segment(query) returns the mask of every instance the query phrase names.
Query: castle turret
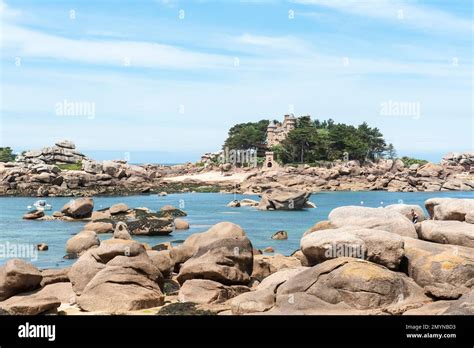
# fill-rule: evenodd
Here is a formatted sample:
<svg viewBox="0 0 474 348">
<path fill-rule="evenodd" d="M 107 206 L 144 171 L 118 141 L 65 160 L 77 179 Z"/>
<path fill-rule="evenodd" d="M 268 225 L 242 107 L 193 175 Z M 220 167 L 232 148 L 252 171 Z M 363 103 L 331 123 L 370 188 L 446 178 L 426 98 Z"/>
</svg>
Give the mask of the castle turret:
<svg viewBox="0 0 474 348">
<path fill-rule="evenodd" d="M 297 120 L 293 114 L 284 115 L 284 120 L 282 124 L 278 122 L 273 121 L 268 124 L 267 129 L 267 136 L 266 143 L 267 149 L 279 144 L 286 139 L 287 136 L 290 131 L 296 128 Z M 274 159 L 274 153 L 271 151 L 267 151 L 265 154 L 265 159 L 264 168 L 268 169 L 275 168 L 278 164 Z"/>
<path fill-rule="evenodd" d="M 273 121 L 268 125 L 267 130 L 267 146 L 269 147 L 273 146 L 277 144 L 277 141 L 275 132 L 277 127 Z"/>
<path fill-rule="evenodd" d="M 296 119 L 293 114 L 288 114 L 284 116 L 284 118 L 283 127 L 285 132 L 287 133 L 292 130 L 296 127 Z"/>
</svg>

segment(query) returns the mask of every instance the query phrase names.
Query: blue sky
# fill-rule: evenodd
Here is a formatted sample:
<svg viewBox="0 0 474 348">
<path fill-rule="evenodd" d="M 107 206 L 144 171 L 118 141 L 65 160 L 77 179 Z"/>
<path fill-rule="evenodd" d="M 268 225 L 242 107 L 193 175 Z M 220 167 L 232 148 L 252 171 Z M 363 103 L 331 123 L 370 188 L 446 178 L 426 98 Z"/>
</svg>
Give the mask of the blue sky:
<svg viewBox="0 0 474 348">
<path fill-rule="evenodd" d="M 100 159 L 130 157 L 131 162 L 178 162 L 197 159 L 201 153 L 218 150 L 226 137 L 227 129 L 236 123 L 263 119 L 279 119 L 289 112 L 358 125 L 364 121 L 379 128 L 401 155 L 417 156 L 437 161 L 445 152 L 473 150 L 474 146 L 473 103 L 473 6 L 471 0 L 393 1 L 315 0 L 177 1 L 169 0 L 27 1 L 1 0 L 1 146 L 11 146 L 17 151 L 50 145 L 62 138 L 74 140 L 80 150 Z M 94 118 L 79 114 L 71 116 L 58 115 L 56 105 L 65 101 L 95 104 Z M 419 106 L 419 114 L 381 113 L 381 105 L 388 103 L 414 103 Z"/>
</svg>

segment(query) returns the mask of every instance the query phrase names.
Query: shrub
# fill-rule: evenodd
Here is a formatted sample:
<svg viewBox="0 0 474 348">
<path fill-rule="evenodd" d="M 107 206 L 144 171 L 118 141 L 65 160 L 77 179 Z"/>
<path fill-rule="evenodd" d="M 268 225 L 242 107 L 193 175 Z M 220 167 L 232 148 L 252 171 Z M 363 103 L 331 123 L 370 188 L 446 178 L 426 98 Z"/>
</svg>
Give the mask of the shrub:
<svg viewBox="0 0 474 348">
<path fill-rule="evenodd" d="M 78 161 L 78 162 L 71 164 L 56 164 L 56 166 L 62 170 L 81 170 L 82 168 L 82 161 Z"/>
<path fill-rule="evenodd" d="M 9 147 L 0 147 L 0 162 L 11 162 L 15 160 L 16 156 L 17 155 L 13 154 L 12 149 Z"/>
<path fill-rule="evenodd" d="M 410 157 L 405 156 L 401 158 L 401 159 L 407 168 L 413 164 L 419 164 L 420 166 L 425 164 L 429 162 L 428 161 L 420 159 L 410 158 L 412 157 Z"/>
</svg>

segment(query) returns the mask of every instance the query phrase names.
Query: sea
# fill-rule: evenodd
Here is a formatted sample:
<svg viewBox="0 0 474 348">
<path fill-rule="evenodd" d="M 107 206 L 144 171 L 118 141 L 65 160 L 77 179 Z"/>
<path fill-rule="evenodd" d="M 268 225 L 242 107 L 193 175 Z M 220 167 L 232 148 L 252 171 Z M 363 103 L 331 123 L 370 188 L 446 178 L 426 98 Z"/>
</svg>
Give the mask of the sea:
<svg viewBox="0 0 474 348">
<path fill-rule="evenodd" d="M 417 204 L 424 208 L 425 200 L 436 197 L 474 198 L 474 192 L 465 191 L 419 192 L 410 193 L 377 191 L 361 192 L 320 192 L 312 194 L 310 200 L 318 207 L 299 211 L 260 211 L 253 207 L 230 208 L 226 206 L 231 200 L 247 198 L 259 200 L 258 196 L 216 193 L 180 193 L 164 196 L 150 195 L 93 197 L 96 209 L 102 209 L 117 203 L 126 203 L 130 208 L 143 207 L 156 210 L 165 205 L 173 205 L 184 210 L 188 214 L 185 218 L 190 224 L 190 230 L 176 231 L 166 236 L 134 236 L 135 240 L 153 245 L 166 242 L 180 243 L 193 233 L 205 231 L 218 222 L 227 221 L 240 225 L 246 232 L 254 247 L 258 249 L 272 247 L 276 253 L 288 255 L 298 249 L 302 233 L 319 221 L 327 219 L 329 213 L 337 207 L 351 205 L 374 207 L 381 207 L 396 203 Z M 20 257 L 40 268 L 61 268 L 72 264 L 75 260 L 64 259 L 66 241 L 82 230 L 86 222 L 43 221 L 23 220 L 22 216 L 27 212 L 27 207 L 35 202 L 35 197 L 0 197 L 0 265 L 11 258 Z M 46 214 L 58 210 L 72 198 L 66 197 L 52 197 L 46 199 L 53 209 Z M 288 240 L 272 240 L 271 236 L 280 229 L 288 232 Z M 40 243 L 46 243 L 49 247 L 47 251 L 36 251 L 35 246 Z M 101 240 L 111 238 L 111 234 L 98 235 Z"/>
</svg>

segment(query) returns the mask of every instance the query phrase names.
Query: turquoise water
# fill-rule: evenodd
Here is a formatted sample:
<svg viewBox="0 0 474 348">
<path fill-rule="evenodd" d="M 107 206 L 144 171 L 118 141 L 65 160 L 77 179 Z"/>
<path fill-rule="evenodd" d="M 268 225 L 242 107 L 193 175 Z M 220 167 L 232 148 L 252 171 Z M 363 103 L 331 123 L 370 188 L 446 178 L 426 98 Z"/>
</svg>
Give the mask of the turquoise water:
<svg viewBox="0 0 474 348">
<path fill-rule="evenodd" d="M 330 211 L 337 207 L 347 205 L 362 205 L 372 207 L 400 203 L 423 205 L 426 199 L 436 197 L 474 198 L 474 192 L 467 192 L 395 193 L 379 191 L 375 192 L 328 192 L 312 194 L 311 201 L 317 204 L 318 208 L 301 211 L 259 211 L 252 207 L 230 208 L 225 205 L 235 197 L 231 194 L 201 193 L 171 194 L 167 196 L 146 195 L 123 197 L 94 197 L 95 209 L 104 208 L 116 203 L 123 202 L 130 207 L 147 207 L 155 211 L 167 204 L 178 206 L 185 204 L 183 208 L 188 214 L 186 218 L 192 227 L 186 231 L 176 231 L 168 236 L 139 237 L 135 236 L 136 240 L 154 245 L 159 243 L 186 239 L 190 234 L 204 231 L 214 224 L 223 221 L 231 221 L 243 227 L 255 247 L 261 249 L 270 246 L 277 252 L 287 255 L 298 249 L 301 236 L 304 231 L 319 221 L 326 219 Z M 64 260 L 65 244 L 70 237 L 81 230 L 86 222 L 34 221 L 22 220 L 22 216 L 26 211 L 26 207 L 34 202 L 36 198 L 14 197 L 0 197 L 0 246 L 46 243 L 49 247 L 48 251 L 38 252 L 36 257 L 27 259 L 41 268 L 54 267 L 63 267 L 72 264 L 75 260 Z M 47 198 L 54 210 L 59 210 L 70 198 L 58 198 Z M 286 230 L 289 236 L 288 240 L 281 241 L 271 240 L 270 235 L 279 230 Z M 4 263 L 8 255 L 0 250 L 0 264 Z M 236 195 L 236 199 L 249 198 L 258 200 L 258 196 L 248 196 Z M 111 235 L 100 235 L 100 239 L 109 239 Z"/>
</svg>

